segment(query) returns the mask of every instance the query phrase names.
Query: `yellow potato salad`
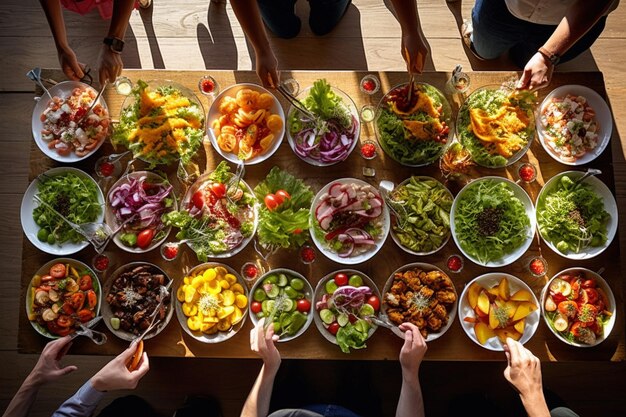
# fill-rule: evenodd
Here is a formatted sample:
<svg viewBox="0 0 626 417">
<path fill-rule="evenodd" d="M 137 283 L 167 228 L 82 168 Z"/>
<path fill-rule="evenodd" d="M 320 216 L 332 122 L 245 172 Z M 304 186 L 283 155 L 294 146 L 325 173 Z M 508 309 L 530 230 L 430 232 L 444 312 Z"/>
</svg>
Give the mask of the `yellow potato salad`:
<svg viewBox="0 0 626 417">
<path fill-rule="evenodd" d="M 221 331 L 226 332 L 243 319 L 248 300 L 243 287 L 237 281 L 236 276 L 230 273 L 222 266 L 208 268 L 193 275 L 184 277 L 183 284 L 177 289 L 177 298 L 182 304 L 182 310 L 187 318 L 187 325 L 191 331 L 200 331 L 209 335 Z"/>
<path fill-rule="evenodd" d="M 269 93 L 261 93 L 248 88 L 243 88 L 236 93 L 235 97 L 225 95 L 218 104 L 220 116 L 211 123 L 214 131 L 219 148 L 224 152 L 236 154 L 239 159 L 246 160 L 262 154 L 267 151 L 278 137 L 283 127 L 283 119 L 277 114 L 272 114 L 270 110 L 275 100 Z"/>
</svg>

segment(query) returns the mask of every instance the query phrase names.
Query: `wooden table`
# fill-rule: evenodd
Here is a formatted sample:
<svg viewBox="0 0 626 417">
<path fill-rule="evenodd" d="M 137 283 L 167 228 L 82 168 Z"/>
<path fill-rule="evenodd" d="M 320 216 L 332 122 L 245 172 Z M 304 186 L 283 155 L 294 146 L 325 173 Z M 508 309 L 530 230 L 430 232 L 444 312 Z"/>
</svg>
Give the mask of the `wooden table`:
<svg viewBox="0 0 626 417">
<path fill-rule="evenodd" d="M 618 306 L 616 324 L 610 337 L 597 347 L 585 349 L 570 347 L 556 338 L 542 320 L 527 347 L 543 360 L 561 361 L 624 360 L 624 308 L 619 256 L 619 239 L 615 238 L 608 249 L 594 259 L 578 262 L 562 258 L 536 239 L 525 256 L 507 267 L 495 269 L 480 267 L 467 260 L 461 274 L 450 274 L 460 296 L 465 284 L 475 277 L 488 272 L 502 271 L 516 275 L 530 285 L 538 296 L 548 278 L 534 279 L 526 269 L 529 256 L 541 253 L 549 263 L 548 277 L 568 267 L 580 266 L 595 270 L 605 267 L 603 276 L 612 287 Z M 356 149 L 347 160 L 332 167 L 318 168 L 307 164 L 295 156 L 285 138 L 278 152 L 263 163 L 247 167 L 245 179 L 253 188 L 275 164 L 302 179 L 316 192 L 333 179 L 344 177 L 360 178 L 375 184 L 384 178 L 398 183 L 412 175 L 427 175 L 443 179 L 436 163 L 424 168 L 404 167 L 382 154 L 372 161 L 365 161 Z M 326 341 L 313 323 L 304 335 L 293 341 L 279 345 L 283 358 L 325 359 L 397 360 L 402 341 L 386 329 L 380 329 L 368 340 L 366 349 L 343 354 L 338 347 Z M 166 329 L 156 337 L 145 342 L 151 356 L 173 356 L 231 358 L 250 358 L 256 356 L 249 350 L 249 330 L 253 327 L 249 319 L 237 335 L 222 344 L 203 344 L 188 336 L 174 317 Z M 380 252 L 371 260 L 355 267 L 372 278 L 381 289 L 392 272 L 402 265 L 413 262 L 428 262 L 444 269 L 447 257 L 454 253 L 460 253 L 452 239 L 437 254 L 421 257 L 409 255 L 399 248 L 389 237 Z M 377 73 L 382 82 L 381 91 L 370 98 L 359 91 L 359 80 L 367 73 L 351 72 L 295 72 L 283 72 L 283 78 L 294 77 L 304 88 L 322 76 L 352 97 L 358 108 L 366 104 L 377 104 L 384 92 L 406 80 L 406 73 Z M 457 318 L 445 335 L 429 344 L 426 360 L 503 360 L 503 354 L 482 349 L 467 337 Z M 18 347 L 24 353 L 40 352 L 47 341 L 33 330 L 25 314 L 24 302 L 26 289 L 31 278 L 40 266 L 54 257 L 37 250 L 28 240 L 24 239 L 22 257 L 21 296 Z M 107 249 L 115 254 L 112 266 L 100 277 L 103 284 L 118 265 L 137 260 L 146 260 L 161 266 L 174 280 L 176 289 L 186 272 L 199 263 L 194 253 L 187 248 L 176 261 L 169 263 L 162 260 L 157 250 L 141 255 L 125 253 L 112 244 Z M 282 250 L 270 258 L 271 267 L 290 267 L 306 276 L 314 287 L 324 275 L 344 267 L 327 259 L 319 253 L 316 261 L 309 266 L 299 263 L 296 251 Z M 519 162 L 530 161 L 539 166 L 538 181 L 524 187 L 534 201 L 542 185 L 557 173 L 568 170 L 567 166 L 555 162 L 535 139 L 527 155 Z M 170 79 L 197 91 L 198 79 L 207 72 L 130 70 L 123 73 L 132 80 Z M 602 73 L 588 73 L 556 73 L 549 89 L 540 92 L 539 101 L 553 88 L 567 84 L 584 84 L 606 98 Z M 128 345 L 109 333 L 109 341 L 100 347 L 81 337 L 76 342 L 75 353 L 102 355 L 115 355 Z M 247 71 L 209 71 L 222 88 L 238 83 L 247 82 L 257 83 L 256 73 Z M 471 90 L 485 85 L 499 84 L 518 75 L 511 72 L 471 72 Z M 33 141 L 30 154 L 30 180 L 46 170 L 58 164 L 43 155 Z M 602 180 L 614 191 L 611 146 L 589 166 L 603 169 Z M 238 271 L 244 262 L 258 258 L 251 244 L 238 254 L 223 261 Z M 112 116 L 119 114 L 123 99 L 110 86 L 104 94 Z M 93 175 L 96 157 L 113 152 L 112 148 L 107 142 L 97 154 L 75 165 Z M 206 143 L 206 157 L 200 152 L 198 159 L 209 171 L 223 159 Z M 426 73 L 418 79 L 444 90 L 449 73 Z M 516 179 L 516 164 L 506 169 L 479 169 L 480 175 L 497 175 Z M 89 247 L 72 256 L 89 264 L 95 252 Z M 362 125 L 361 140 L 376 139 L 372 124 Z M 373 167 L 376 172 L 375 178 L 365 178 L 362 172 L 364 166 Z M 456 115 L 460 102 L 460 96 L 448 97 Z M 63 79 L 59 71 L 46 71 L 45 78 Z M 208 103 L 205 97 L 199 96 L 208 112 Z M 170 179 L 178 186 L 174 172 L 170 172 Z M 614 128 L 612 141 L 620 141 Z M 284 109 L 288 109 L 286 101 L 279 96 Z M 97 329 L 108 332 L 102 323 Z M 454 194 L 459 190 L 451 187 Z"/>
</svg>

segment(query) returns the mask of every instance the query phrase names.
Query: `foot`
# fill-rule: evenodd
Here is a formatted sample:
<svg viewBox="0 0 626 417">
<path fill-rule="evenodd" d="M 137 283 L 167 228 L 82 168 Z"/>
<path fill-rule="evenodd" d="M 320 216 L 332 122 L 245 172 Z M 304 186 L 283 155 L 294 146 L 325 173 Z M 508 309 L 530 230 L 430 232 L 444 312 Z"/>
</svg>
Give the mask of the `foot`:
<svg viewBox="0 0 626 417">
<path fill-rule="evenodd" d="M 301 28 L 301 20 L 295 13 L 295 1 L 287 0 L 266 0 L 257 2 L 264 22 L 269 29 L 278 37 L 288 39 L 297 36 Z"/>
<path fill-rule="evenodd" d="M 340 22 L 347 10 L 352 0 L 309 0 L 311 9 L 310 11 L 309 24 L 314 34 L 320 36 L 328 33 Z"/>
</svg>

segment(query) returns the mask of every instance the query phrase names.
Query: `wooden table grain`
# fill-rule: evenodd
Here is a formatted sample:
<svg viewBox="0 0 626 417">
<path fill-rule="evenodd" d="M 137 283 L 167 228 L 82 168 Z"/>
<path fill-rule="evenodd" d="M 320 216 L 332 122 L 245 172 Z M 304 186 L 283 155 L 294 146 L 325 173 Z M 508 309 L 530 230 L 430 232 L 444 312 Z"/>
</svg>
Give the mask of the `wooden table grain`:
<svg viewBox="0 0 626 417">
<path fill-rule="evenodd" d="M 581 266 L 594 270 L 605 268 L 603 276 L 609 283 L 617 301 L 617 322 L 609 338 L 596 347 L 583 349 L 571 347 L 558 340 L 541 319 L 536 333 L 527 345 L 540 359 L 554 361 L 620 361 L 626 358 L 624 347 L 624 306 L 620 262 L 619 239 L 615 238 L 607 250 L 592 260 L 571 261 L 556 254 L 536 237 L 526 256 L 508 266 L 495 269 L 480 267 L 467 260 L 462 273 L 450 275 L 460 296 L 466 283 L 484 273 L 501 271 L 513 274 L 529 284 L 538 297 L 548 278 L 565 268 Z M 442 180 L 441 172 L 436 164 L 421 168 L 404 167 L 380 152 L 376 159 L 367 161 L 360 156 L 357 148 L 346 161 L 331 167 L 312 167 L 295 156 L 285 138 L 279 149 L 271 158 L 257 165 L 247 166 L 245 179 L 253 188 L 275 165 L 302 179 L 316 192 L 333 179 L 344 177 L 361 178 L 375 185 L 384 178 L 398 183 L 412 175 L 429 175 Z M 402 341 L 386 329 L 380 328 L 367 342 L 367 348 L 344 355 L 338 347 L 326 341 L 313 323 L 306 332 L 296 340 L 279 345 L 283 358 L 308 359 L 397 360 Z M 153 356 L 231 358 L 251 358 L 256 356 L 249 350 L 249 332 L 252 327 L 249 318 L 239 333 L 227 341 L 219 344 L 203 344 L 188 336 L 174 317 L 162 333 L 146 342 L 146 350 Z M 376 105 L 385 91 L 408 80 L 405 72 L 378 72 L 382 90 L 370 97 L 360 92 L 359 81 L 367 72 L 326 72 L 294 71 L 282 73 L 282 78 L 294 77 L 303 89 L 322 76 L 349 95 L 359 109 L 366 104 Z M 437 254 L 419 257 L 407 254 L 388 237 L 381 251 L 372 259 L 355 267 L 372 278 L 381 290 L 393 271 L 406 264 L 414 262 L 427 262 L 444 269 L 448 255 L 460 253 L 452 238 Z M 429 344 L 426 360 L 468 361 L 503 360 L 503 353 L 485 350 L 466 337 L 457 317 L 447 333 Z M 21 295 L 18 346 L 20 352 L 31 353 L 40 352 L 47 341 L 30 326 L 25 311 L 25 294 L 29 281 L 40 266 L 54 257 L 37 250 L 28 240 L 24 239 L 22 257 Z M 236 83 L 258 83 L 256 73 L 249 71 L 181 71 L 127 70 L 122 74 L 133 80 L 171 80 L 197 91 L 199 77 L 208 73 L 216 79 L 222 89 Z M 527 153 L 517 164 L 501 169 L 477 169 L 477 176 L 495 175 L 516 179 L 516 170 L 520 163 L 530 161 L 538 166 L 538 181 L 524 187 L 534 202 L 543 184 L 555 175 L 570 168 L 554 161 L 535 139 Z M 186 248 L 176 261 L 169 263 L 162 260 L 157 249 L 145 254 L 129 254 L 111 244 L 107 250 L 113 254 L 113 264 L 100 278 L 103 284 L 117 267 L 132 261 L 143 260 L 159 264 L 175 281 L 174 289 L 178 286 L 187 271 L 200 263 L 193 252 Z M 327 259 L 320 252 L 312 265 L 300 264 L 296 251 L 281 250 L 269 259 L 271 267 L 286 267 L 302 273 L 314 287 L 323 276 L 344 267 Z M 590 87 L 606 98 L 603 76 L 598 72 L 581 73 L 555 73 L 550 89 L 539 93 L 539 103 L 552 88 L 568 84 L 581 84 Z M 128 344 L 109 333 L 109 340 L 104 346 L 96 346 L 83 338 L 76 339 L 74 352 L 92 355 L 116 355 Z M 471 72 L 471 91 L 482 86 L 500 84 L 517 76 L 514 72 Z M 33 142 L 30 151 L 29 180 L 57 164 L 45 156 Z M 615 189 L 610 145 L 590 166 L 602 169 L 601 179 L 611 190 Z M 541 279 L 532 278 L 526 267 L 529 257 L 540 254 L 548 261 L 548 275 Z M 211 170 L 223 159 L 207 142 L 195 159 L 206 170 Z M 243 263 L 258 257 L 251 244 L 233 258 L 215 261 L 226 263 L 238 271 Z M 95 162 L 98 157 L 114 151 L 108 142 L 93 156 L 74 165 L 93 175 Z M 104 95 L 113 117 L 119 114 L 124 98 L 109 86 Z M 429 83 L 443 91 L 450 74 L 441 72 L 424 73 L 418 80 Z M 89 264 L 95 252 L 89 246 L 73 257 Z M 372 123 L 362 125 L 360 140 L 375 139 Z M 456 114 L 462 100 L 461 96 L 446 94 Z M 182 191 L 176 179 L 175 168 L 167 167 L 167 171 L 178 192 Z M 365 166 L 375 168 L 375 178 L 365 178 L 362 171 Z M 62 79 L 61 72 L 46 70 L 45 78 Z M 198 94 L 207 112 L 210 104 L 204 96 Z M 615 128 L 611 141 L 620 141 Z M 278 95 L 284 109 L 288 109 L 286 101 Z M 455 196 L 459 187 L 449 184 Z M 96 329 L 108 332 L 102 323 Z M 112 183 L 100 183 L 106 189 Z"/>
</svg>

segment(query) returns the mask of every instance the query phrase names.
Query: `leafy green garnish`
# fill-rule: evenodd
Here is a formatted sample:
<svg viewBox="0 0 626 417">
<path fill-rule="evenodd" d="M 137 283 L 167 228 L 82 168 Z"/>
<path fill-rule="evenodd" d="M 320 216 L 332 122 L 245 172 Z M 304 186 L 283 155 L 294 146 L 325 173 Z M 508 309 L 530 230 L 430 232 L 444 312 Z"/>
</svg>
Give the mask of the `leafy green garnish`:
<svg viewBox="0 0 626 417">
<path fill-rule="evenodd" d="M 343 353 L 350 353 L 350 349 L 361 349 L 366 347 L 365 343 L 368 337 L 368 332 L 364 333 L 357 330 L 351 323 L 347 323 L 344 327 L 340 327 L 336 335 L 336 339 L 339 346 Z"/>
<path fill-rule="evenodd" d="M 345 106 L 342 99 L 332 91 L 329 83 L 324 79 L 320 79 L 314 82 L 309 94 L 303 101 L 306 108 L 324 120 L 337 119 L 343 128 L 349 128 L 352 123 L 352 118 Z"/>
</svg>

